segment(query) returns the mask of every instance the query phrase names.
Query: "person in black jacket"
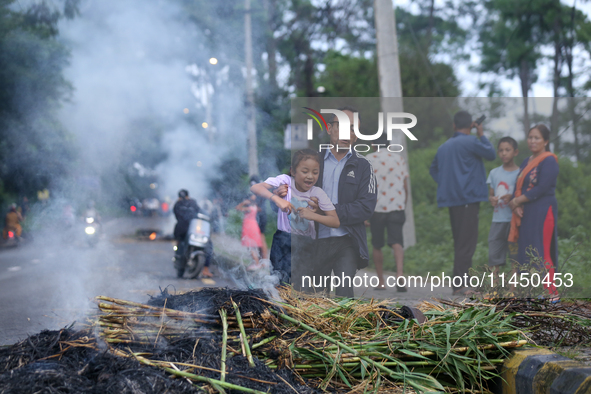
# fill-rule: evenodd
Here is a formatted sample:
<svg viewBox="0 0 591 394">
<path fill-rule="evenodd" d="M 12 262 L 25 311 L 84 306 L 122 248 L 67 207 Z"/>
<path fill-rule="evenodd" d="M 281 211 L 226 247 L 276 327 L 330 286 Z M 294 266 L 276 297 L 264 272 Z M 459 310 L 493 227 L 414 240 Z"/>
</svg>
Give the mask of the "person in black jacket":
<svg viewBox="0 0 591 394">
<path fill-rule="evenodd" d="M 335 206 L 340 222 L 340 228 L 330 228 L 316 223 L 317 240 L 314 261 L 314 271 L 309 274 L 323 285 L 315 287 L 318 292 L 330 290 L 331 281 L 327 283 L 320 279 L 333 274 L 340 278 L 349 278 L 334 289 L 337 296 L 354 297 L 353 282 L 357 270 L 368 266 L 369 257 L 365 221 L 372 217 L 377 201 L 377 183 L 370 162 L 362 155 L 352 150 L 357 138 L 353 131 L 353 115 L 356 110 L 350 107 L 340 108 L 350 118 L 350 140 L 339 140 L 339 122 L 336 116 L 332 118 L 327 131 L 333 149 L 320 151 L 320 173 L 316 185 L 325 191 Z M 279 188 L 277 192 L 281 197 L 288 190 Z M 310 207 L 319 212 L 317 205 L 310 202 Z"/>
<path fill-rule="evenodd" d="M 187 234 L 191 220 L 198 216 L 200 209 L 195 199 L 190 198 L 187 190 L 181 189 L 178 194 L 179 197 L 173 208 L 174 215 L 177 220 L 174 230 L 174 237 L 177 241 L 177 249 L 175 255 L 175 266 L 178 276 L 182 277 L 186 263 L 185 251 L 187 247 Z M 206 263 L 201 273 L 203 277 L 211 277 L 213 276 L 209 269 L 210 262 L 213 251 L 213 247 L 210 240 L 206 249 Z"/>
<path fill-rule="evenodd" d="M 178 192 L 179 197 L 173 208 L 174 215 L 177 220 L 174 230 L 174 237 L 180 243 L 186 236 L 191 220 L 197 217 L 200 209 L 195 199 L 190 198 L 187 190 L 183 189 Z"/>
</svg>

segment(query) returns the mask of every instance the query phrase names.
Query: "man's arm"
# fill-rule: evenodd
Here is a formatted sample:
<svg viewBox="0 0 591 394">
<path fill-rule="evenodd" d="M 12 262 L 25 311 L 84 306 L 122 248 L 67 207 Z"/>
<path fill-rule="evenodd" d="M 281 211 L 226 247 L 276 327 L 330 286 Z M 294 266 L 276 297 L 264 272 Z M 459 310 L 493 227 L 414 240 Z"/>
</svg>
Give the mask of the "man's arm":
<svg viewBox="0 0 591 394">
<path fill-rule="evenodd" d="M 362 178 L 358 186 L 357 198 L 354 202 L 342 204 L 336 204 L 335 207 L 341 226 L 346 225 L 362 224 L 372 216 L 377 202 L 377 182 L 370 165 L 367 165 L 363 174 Z"/>
<path fill-rule="evenodd" d="M 437 153 L 433 160 L 430 167 L 429 172 L 431 176 L 436 183 L 440 183 L 438 181 L 438 164 Z"/>
<path fill-rule="evenodd" d="M 487 138 L 483 135 L 478 140 L 477 138 L 471 146 L 472 152 L 481 157 L 489 161 L 492 161 L 496 159 L 496 152 L 493 146 Z"/>
<path fill-rule="evenodd" d="M 481 157 L 489 161 L 492 161 L 496 159 L 496 153 L 495 149 L 487 138 L 488 137 L 484 136 L 482 124 L 478 125 L 473 122 L 472 127 L 477 127 L 477 135 L 478 139 L 474 141 L 471 147 L 472 152 Z"/>
</svg>

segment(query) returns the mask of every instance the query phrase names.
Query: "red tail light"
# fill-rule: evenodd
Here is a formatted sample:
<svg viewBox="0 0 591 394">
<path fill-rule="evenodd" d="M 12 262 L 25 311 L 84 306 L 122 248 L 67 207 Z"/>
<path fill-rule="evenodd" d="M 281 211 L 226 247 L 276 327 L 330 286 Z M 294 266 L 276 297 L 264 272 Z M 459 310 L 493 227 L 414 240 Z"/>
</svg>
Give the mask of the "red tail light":
<svg viewBox="0 0 591 394">
<path fill-rule="evenodd" d="M 135 206 L 131 206 L 130 208 L 131 212 L 136 212 L 137 208 Z"/>
<path fill-rule="evenodd" d="M 14 236 L 14 232 L 12 231 L 8 231 L 8 236 L 9 238 L 13 238 Z"/>
</svg>

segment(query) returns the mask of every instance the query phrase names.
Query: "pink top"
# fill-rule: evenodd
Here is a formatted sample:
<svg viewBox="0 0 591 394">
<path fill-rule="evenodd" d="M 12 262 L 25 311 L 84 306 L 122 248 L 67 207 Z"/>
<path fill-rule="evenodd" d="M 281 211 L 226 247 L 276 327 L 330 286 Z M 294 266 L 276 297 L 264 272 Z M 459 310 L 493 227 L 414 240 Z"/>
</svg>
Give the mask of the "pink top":
<svg viewBox="0 0 591 394">
<path fill-rule="evenodd" d="M 242 245 L 248 247 L 262 247 L 262 242 L 260 230 L 256 218 L 258 210 L 257 206 L 250 206 L 245 214 L 243 221 L 242 232 Z"/>
</svg>

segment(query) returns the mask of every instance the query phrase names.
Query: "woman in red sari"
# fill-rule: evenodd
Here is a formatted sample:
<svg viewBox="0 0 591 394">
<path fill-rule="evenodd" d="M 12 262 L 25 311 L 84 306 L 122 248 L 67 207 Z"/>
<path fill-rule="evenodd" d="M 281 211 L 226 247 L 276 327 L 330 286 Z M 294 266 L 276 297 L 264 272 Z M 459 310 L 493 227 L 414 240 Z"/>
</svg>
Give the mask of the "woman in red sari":
<svg viewBox="0 0 591 394">
<path fill-rule="evenodd" d="M 557 157 L 549 151 L 549 141 L 550 131 L 544 124 L 538 124 L 531 129 L 528 134 L 527 142 L 532 155 L 521 164 L 514 197 L 509 204 L 513 212 L 509 242 L 518 242 L 518 260 L 519 264 L 534 263 L 541 272 L 544 267 L 549 273 L 550 282 L 554 282 L 554 275 L 558 257 L 557 240 L 557 203 L 555 191 L 559 169 Z M 553 284 L 544 286 L 553 297 L 558 294 L 555 287 Z M 540 257 L 532 262 L 526 251 L 531 251 L 534 256 Z"/>
</svg>

